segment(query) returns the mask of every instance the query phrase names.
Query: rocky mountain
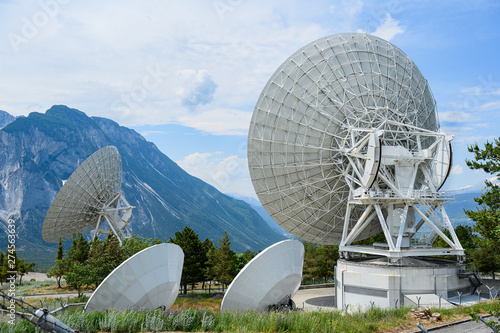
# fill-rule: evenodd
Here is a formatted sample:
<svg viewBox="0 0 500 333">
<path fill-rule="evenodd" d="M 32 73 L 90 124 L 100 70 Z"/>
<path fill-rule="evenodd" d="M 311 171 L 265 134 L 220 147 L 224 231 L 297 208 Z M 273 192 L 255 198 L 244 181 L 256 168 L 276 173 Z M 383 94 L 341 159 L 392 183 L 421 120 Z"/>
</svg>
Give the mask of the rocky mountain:
<svg viewBox="0 0 500 333">
<path fill-rule="evenodd" d="M 236 199 L 242 200 L 249 204 L 263 219 L 270 227 L 287 238 L 294 237 L 292 235 L 275 222 L 273 218 L 269 215 L 265 208 L 262 205 L 259 200 L 255 198 L 234 193 L 227 194 Z"/>
<path fill-rule="evenodd" d="M 474 210 L 478 208 L 478 204 L 473 200 L 479 197 L 485 188 L 485 183 L 483 181 L 478 183 L 454 190 L 455 196 L 455 200 L 445 205 L 448 214 L 453 225 L 473 225 L 475 222 L 466 216 L 464 210 Z M 491 183 L 496 184 L 500 181 L 497 177 L 493 177 L 488 179 Z"/>
<path fill-rule="evenodd" d="M 251 206 L 243 201 L 234 199 L 221 193 L 213 187 L 188 174 L 164 154 L 152 143 L 147 141 L 139 134 L 108 119 L 88 116 L 83 112 L 63 106 L 54 106 L 45 113 L 32 113 L 27 117 L 15 118 L 0 131 L 0 226 L 5 232 L 0 235 L 0 249 L 5 249 L 7 242 L 7 220 L 11 217 L 16 218 L 17 246 L 20 256 L 38 262 L 37 267 L 45 266 L 43 258 L 50 258 L 49 263 L 53 264 L 56 244 L 45 243 L 41 236 L 42 224 L 49 207 L 63 183 L 87 157 L 103 146 L 115 145 L 122 156 L 123 178 L 122 191 L 130 204 L 136 207 L 129 225 L 133 232 L 145 237 L 156 237 L 166 240 L 187 225 L 197 232 L 202 240 L 208 238 L 216 242 L 226 230 L 231 240 L 233 249 L 237 251 L 248 249 L 257 251 L 285 238 L 272 229 Z"/>
<path fill-rule="evenodd" d="M 0 110 L 0 129 L 3 128 L 15 120 L 17 118 L 4 111 Z"/>
</svg>

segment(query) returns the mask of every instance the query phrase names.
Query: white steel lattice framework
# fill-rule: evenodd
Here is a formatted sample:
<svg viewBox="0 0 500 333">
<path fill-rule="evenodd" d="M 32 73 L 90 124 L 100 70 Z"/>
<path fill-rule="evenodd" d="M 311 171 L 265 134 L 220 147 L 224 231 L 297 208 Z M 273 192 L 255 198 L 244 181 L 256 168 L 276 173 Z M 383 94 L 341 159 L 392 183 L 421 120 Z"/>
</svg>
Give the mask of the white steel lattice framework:
<svg viewBox="0 0 500 333">
<path fill-rule="evenodd" d="M 249 168 L 254 187 L 261 202 L 275 221 L 292 234 L 304 240 L 322 244 L 340 244 L 341 255 L 347 257 L 352 252 L 379 254 L 394 258 L 419 255 L 454 254 L 462 258 L 464 252 L 454 232 L 443 205 L 453 198 L 439 190 L 445 181 L 451 168 L 451 138 L 440 132 L 434 99 L 427 82 L 412 60 L 394 45 L 378 37 L 359 33 L 345 33 L 325 37 L 309 44 L 297 51 L 278 68 L 266 85 L 256 105 L 249 130 L 248 149 Z M 438 234 L 450 247 L 445 249 L 411 245 L 411 239 L 423 225 L 429 226 L 435 235 L 426 239 L 430 244 Z M 387 243 L 370 246 L 351 246 L 354 241 L 365 239 L 383 230 Z M 442 232 L 445 227 L 451 231 L 451 239 Z"/>
<path fill-rule="evenodd" d="M 48 242 L 57 242 L 59 237 L 66 238 L 79 231 L 83 233 L 95 229 L 94 235 L 114 233 L 118 238 L 121 245 L 121 239 L 130 237 L 126 227 L 131 217 L 133 207 L 129 204 L 121 193 L 122 173 L 121 157 L 115 146 L 107 146 L 100 149 L 90 156 L 79 166 L 65 183 L 54 199 L 43 223 L 42 234 L 43 239 Z"/>
</svg>

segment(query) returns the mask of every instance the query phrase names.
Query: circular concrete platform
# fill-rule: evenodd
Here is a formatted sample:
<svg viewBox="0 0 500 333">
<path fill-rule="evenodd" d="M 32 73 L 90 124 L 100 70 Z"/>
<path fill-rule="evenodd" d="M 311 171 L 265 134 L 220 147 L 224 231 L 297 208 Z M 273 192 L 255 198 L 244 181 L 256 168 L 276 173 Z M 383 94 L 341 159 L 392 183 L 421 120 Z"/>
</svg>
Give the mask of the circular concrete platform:
<svg viewBox="0 0 500 333">
<path fill-rule="evenodd" d="M 326 307 L 330 307 L 334 308 L 335 306 L 335 296 L 320 296 L 322 297 L 317 297 L 306 300 L 306 304 L 313 306 Z"/>
<path fill-rule="evenodd" d="M 335 310 L 334 303 L 335 291 L 335 287 L 329 287 L 327 288 L 320 288 L 306 289 L 298 290 L 294 297 L 292 298 L 298 308 L 307 311 L 330 310 Z"/>
</svg>

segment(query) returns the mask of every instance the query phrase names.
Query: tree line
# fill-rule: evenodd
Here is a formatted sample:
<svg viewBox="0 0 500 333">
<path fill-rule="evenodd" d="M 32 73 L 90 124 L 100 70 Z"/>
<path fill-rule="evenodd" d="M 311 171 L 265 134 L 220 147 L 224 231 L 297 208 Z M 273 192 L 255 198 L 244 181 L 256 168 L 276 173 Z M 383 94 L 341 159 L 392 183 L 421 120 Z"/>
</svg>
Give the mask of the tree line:
<svg viewBox="0 0 500 333">
<path fill-rule="evenodd" d="M 67 285 L 77 289 L 80 294 L 83 287 L 96 288 L 116 267 L 136 253 L 148 247 L 162 243 L 158 238 L 143 238 L 137 235 L 124 240 L 121 246 L 115 236 L 110 234 L 103 241 L 97 237 L 89 241 L 79 232 L 73 235 L 70 248 L 64 253 L 64 245 L 61 238 L 59 241 L 55 265 L 49 269 L 48 276 L 56 279 L 59 289 L 63 278 Z M 174 237 L 169 238 L 168 242 L 179 245 L 184 253 L 184 261 L 181 279 L 182 292 L 186 294 L 189 287 L 193 289 L 200 284 L 202 289 L 207 289 L 210 293 L 214 283 L 221 285 L 224 290 L 247 263 L 258 254 L 253 251 L 247 250 L 242 253 L 235 253 L 231 248 L 231 242 L 226 231 L 215 245 L 208 237 L 203 242 L 194 230 L 187 226 L 180 231 L 175 232 Z M 320 245 L 304 242 L 305 251 L 303 279 L 327 280 L 334 277 L 334 269 L 338 256 L 338 246 Z"/>
<path fill-rule="evenodd" d="M 79 232 L 73 234 L 70 247 L 65 253 L 62 239 L 59 240 L 55 264 L 49 270 L 47 276 L 55 278 L 60 289 L 63 277 L 68 285 L 78 290 L 79 295 L 84 286 L 95 289 L 116 267 L 136 253 L 151 246 L 163 243 L 157 238 L 143 238 L 137 235 L 124 239 L 121 246 L 118 240 L 113 234 L 109 234 L 104 240 L 96 237 L 89 241 Z M 175 237 L 169 239 L 168 242 L 179 245 L 184 253 L 184 261 L 181 284 L 185 294 L 190 284 L 192 288 L 198 283 L 202 283 L 203 289 L 207 282 L 210 290 L 213 280 L 222 284 L 223 288 L 229 284 L 240 270 L 257 254 L 248 250 L 237 255 L 231 248 L 231 243 L 226 231 L 218 242 L 217 246 L 208 238 L 202 242 L 191 227 L 186 226 L 182 230 L 175 233 Z"/>
<path fill-rule="evenodd" d="M 19 284 L 22 284 L 22 280 L 25 275 L 32 270 L 35 265 L 35 262 L 28 262 L 24 259 L 17 257 L 17 251 L 14 249 L 10 249 L 8 248 L 4 254 L 1 250 L 0 253 L 0 281 L 7 281 L 7 279 L 13 276 L 13 272 L 15 272 L 15 279 L 19 279 Z"/>
</svg>

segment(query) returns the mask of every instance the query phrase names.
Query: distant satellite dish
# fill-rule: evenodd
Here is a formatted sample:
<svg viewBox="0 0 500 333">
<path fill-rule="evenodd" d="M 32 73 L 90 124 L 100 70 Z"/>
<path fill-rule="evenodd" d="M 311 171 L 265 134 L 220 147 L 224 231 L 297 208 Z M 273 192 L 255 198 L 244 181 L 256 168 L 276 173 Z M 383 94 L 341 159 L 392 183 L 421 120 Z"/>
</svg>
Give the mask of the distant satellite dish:
<svg viewBox="0 0 500 333">
<path fill-rule="evenodd" d="M 66 238 L 79 231 L 83 234 L 95 228 L 95 235 L 101 233 L 105 234 L 114 233 L 118 238 L 121 245 L 121 239 L 129 236 L 126 227 L 131 217 L 132 208 L 121 193 L 122 173 L 121 158 L 115 146 L 107 146 L 100 149 L 90 156 L 77 168 L 55 197 L 43 223 L 42 234 L 44 240 L 48 242 L 57 242 L 60 237 Z"/>
<path fill-rule="evenodd" d="M 178 295 L 184 258 L 184 254 L 181 248 L 176 244 L 163 243 L 140 251 L 125 261 L 109 274 L 93 293 L 85 307 L 85 311 L 96 311 L 112 309 L 123 310 L 131 308 L 136 309 L 155 309 L 161 306 L 170 308 Z"/>
<path fill-rule="evenodd" d="M 304 254 L 304 248 L 301 242 L 296 240 L 286 240 L 277 243 L 269 247 L 260 253 L 255 257 L 242 269 L 229 286 L 226 292 L 221 305 L 221 311 L 231 311 L 254 310 L 258 311 L 265 310 L 268 306 L 277 304 L 285 298 L 291 298 L 297 291 L 301 283 Z"/>
</svg>

